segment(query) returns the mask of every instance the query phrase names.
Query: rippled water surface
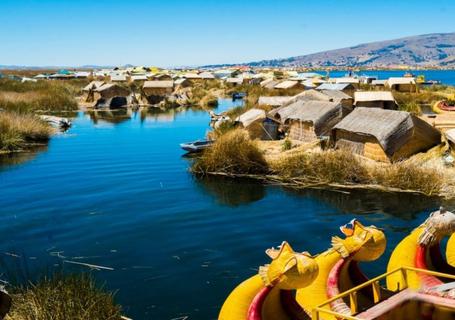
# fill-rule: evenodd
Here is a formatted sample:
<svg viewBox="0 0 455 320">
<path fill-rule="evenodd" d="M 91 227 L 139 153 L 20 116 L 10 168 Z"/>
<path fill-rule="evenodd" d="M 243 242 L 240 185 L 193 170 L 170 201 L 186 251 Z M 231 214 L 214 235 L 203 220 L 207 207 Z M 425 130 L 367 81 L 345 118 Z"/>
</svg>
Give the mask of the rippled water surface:
<svg viewBox="0 0 455 320">
<path fill-rule="evenodd" d="M 196 180 L 188 173 L 189 159 L 184 158 L 178 143 L 203 138 L 208 128 L 209 115 L 205 112 L 188 110 L 179 112 L 157 113 L 125 112 L 119 115 L 103 112 L 92 114 L 79 113 L 71 130 L 52 139 L 48 147 L 34 154 L 2 159 L 0 170 L 0 246 L 2 269 L 6 274 L 19 273 L 29 276 L 62 268 L 66 271 L 87 271 L 86 267 L 62 262 L 66 260 L 111 267 L 115 270 L 92 271 L 95 277 L 117 291 L 117 299 L 124 307 L 126 315 L 135 319 L 173 319 L 186 316 L 190 319 L 215 319 L 220 307 L 230 290 L 244 278 L 253 274 L 258 266 L 268 262 L 263 250 L 286 239 L 297 249 L 317 253 L 329 247 L 331 236 L 338 233 L 338 226 L 357 216 L 366 224 L 374 224 L 384 229 L 388 237 L 388 249 L 382 260 L 364 267 L 372 274 L 384 271 L 387 259 L 393 246 L 425 217 L 439 203 L 413 196 L 380 195 L 362 192 L 347 193 L 320 191 L 295 192 L 277 187 L 259 185 L 250 181 L 235 182 L 221 179 Z M 232 101 L 222 99 L 219 111 L 232 106 Z"/>
</svg>

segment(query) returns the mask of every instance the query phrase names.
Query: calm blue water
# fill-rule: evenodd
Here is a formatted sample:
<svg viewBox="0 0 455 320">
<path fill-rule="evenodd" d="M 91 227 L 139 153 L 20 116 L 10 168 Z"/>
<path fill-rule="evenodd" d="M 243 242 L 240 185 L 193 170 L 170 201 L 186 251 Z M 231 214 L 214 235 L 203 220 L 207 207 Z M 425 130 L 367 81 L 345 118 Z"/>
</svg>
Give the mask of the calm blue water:
<svg viewBox="0 0 455 320">
<path fill-rule="evenodd" d="M 349 193 L 318 191 L 297 192 L 246 181 L 237 182 L 217 179 L 196 180 L 188 172 L 189 161 L 178 146 L 180 142 L 202 138 L 208 129 L 209 116 L 204 111 L 188 111 L 150 114 L 133 113 L 116 116 L 105 113 L 94 115 L 79 113 L 71 130 L 52 139 L 48 147 L 35 154 L 3 159 L 0 170 L 0 248 L 2 279 L 19 274 L 32 277 L 43 272 L 63 269 L 68 272 L 88 271 L 86 267 L 63 262 L 67 260 L 110 267 L 115 270 L 92 271 L 98 280 L 106 283 L 109 289 L 118 290 L 117 299 L 124 307 L 126 315 L 136 319 L 173 319 L 186 316 L 190 319 L 215 319 L 222 303 L 230 291 L 243 279 L 254 274 L 257 266 L 269 262 L 263 250 L 287 240 L 297 249 L 317 253 L 329 247 L 331 236 L 338 233 L 338 227 L 357 216 L 366 224 L 374 224 L 384 229 L 389 239 L 388 252 L 376 263 L 365 266 L 370 275 L 384 271 L 388 255 L 396 243 L 423 220 L 428 212 L 438 206 L 437 202 L 413 196 L 400 196 L 359 192 Z M 219 110 L 232 107 L 232 102 L 223 99 Z"/>
</svg>

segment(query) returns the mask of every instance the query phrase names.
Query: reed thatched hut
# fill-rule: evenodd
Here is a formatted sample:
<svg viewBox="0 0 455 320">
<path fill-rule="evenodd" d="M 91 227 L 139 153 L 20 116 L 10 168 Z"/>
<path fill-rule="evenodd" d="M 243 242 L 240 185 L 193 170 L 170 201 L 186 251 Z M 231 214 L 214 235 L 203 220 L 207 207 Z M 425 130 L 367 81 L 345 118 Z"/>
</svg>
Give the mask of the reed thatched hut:
<svg viewBox="0 0 455 320">
<path fill-rule="evenodd" d="M 97 89 L 94 89 L 93 102 L 95 102 L 93 106 L 99 108 L 118 108 L 133 104 L 137 102 L 134 96 L 129 89 L 118 84 L 114 83 L 107 83 L 109 84 L 104 84 Z"/>
<path fill-rule="evenodd" d="M 249 133 L 250 137 L 254 139 L 258 138 L 262 138 L 264 134 L 264 130 L 263 123 L 266 118 L 266 112 L 263 110 L 254 108 L 247 111 L 239 116 L 235 119 L 235 123 L 241 127 L 246 129 Z"/>
<path fill-rule="evenodd" d="M 225 79 L 226 84 L 230 85 L 231 86 L 239 86 L 243 84 L 243 78 L 232 77 Z"/>
<path fill-rule="evenodd" d="M 286 107 L 280 109 L 275 115 L 275 119 L 281 122 L 288 132 L 288 136 L 292 139 L 307 142 L 313 142 L 324 136 L 329 136 L 332 128 L 342 119 L 342 107 L 339 102 L 323 101 L 298 101 Z"/>
<path fill-rule="evenodd" d="M 192 85 L 192 81 L 186 78 L 179 78 L 174 81 L 174 83 L 176 88 L 186 88 L 191 86 Z"/>
<path fill-rule="evenodd" d="M 83 98 L 85 102 L 94 102 L 95 100 L 95 91 L 106 83 L 102 82 L 104 81 L 92 81 L 82 89 L 83 93 Z"/>
<path fill-rule="evenodd" d="M 401 92 L 417 92 L 417 87 L 416 83 L 415 78 L 411 77 L 392 77 L 388 79 L 386 83 L 386 87 L 390 88 L 390 90 Z"/>
<path fill-rule="evenodd" d="M 338 84 L 351 84 L 354 88 L 358 89 L 360 85 L 360 79 L 353 77 L 343 77 L 339 78 L 335 78 L 335 83 Z"/>
<path fill-rule="evenodd" d="M 295 89 L 299 89 L 304 90 L 305 88 L 305 87 L 300 81 L 286 80 L 279 83 L 274 86 L 274 89 L 282 90 Z"/>
<path fill-rule="evenodd" d="M 273 89 L 278 83 L 279 82 L 271 78 L 268 79 L 266 79 L 260 82 L 260 86 L 263 88 L 269 89 Z"/>
<path fill-rule="evenodd" d="M 144 102 L 151 104 L 156 104 L 162 101 L 174 91 L 174 81 L 170 80 L 158 81 L 147 81 L 143 83 L 142 90 L 142 100 L 146 100 Z"/>
<path fill-rule="evenodd" d="M 390 91 L 359 91 L 354 93 L 354 107 L 358 107 L 381 108 L 382 109 L 396 110 L 398 107 L 397 103 L 395 99 Z"/>
<path fill-rule="evenodd" d="M 107 83 L 109 84 L 104 84 L 94 91 L 99 94 L 99 98 L 109 99 L 118 96 L 125 97 L 129 95 L 130 95 L 131 91 L 127 88 L 118 84 L 112 83 Z"/>
<path fill-rule="evenodd" d="M 260 96 L 258 100 L 258 105 L 261 106 L 265 106 L 278 107 L 282 106 L 288 102 L 294 97 L 290 96 Z"/>
<path fill-rule="evenodd" d="M 439 131 L 426 122 L 415 116 L 407 112 L 372 108 L 359 107 L 347 116 L 334 127 L 332 131 L 332 137 L 335 148 L 349 150 L 349 151 L 378 161 L 391 162 L 402 160 L 407 158 L 418 152 L 426 151 L 441 142 L 441 135 Z"/>
<path fill-rule="evenodd" d="M 172 81 L 173 79 L 171 75 L 170 74 L 162 73 L 160 74 L 156 74 L 150 77 L 151 81 Z"/>
<path fill-rule="evenodd" d="M 386 86 L 387 80 L 373 80 L 370 85 L 375 88 L 379 88 L 383 89 Z"/>
<path fill-rule="evenodd" d="M 201 79 L 206 80 L 215 80 L 215 76 L 212 73 L 208 72 L 201 72 L 199 75 Z"/>
<path fill-rule="evenodd" d="M 111 74 L 110 77 L 110 81 L 113 82 L 127 82 L 128 80 L 128 78 L 126 74 Z"/>
<path fill-rule="evenodd" d="M 321 91 L 340 91 L 350 96 L 352 98 L 356 89 L 353 84 L 349 83 L 324 83 L 322 84 L 316 88 L 316 90 Z"/>
</svg>

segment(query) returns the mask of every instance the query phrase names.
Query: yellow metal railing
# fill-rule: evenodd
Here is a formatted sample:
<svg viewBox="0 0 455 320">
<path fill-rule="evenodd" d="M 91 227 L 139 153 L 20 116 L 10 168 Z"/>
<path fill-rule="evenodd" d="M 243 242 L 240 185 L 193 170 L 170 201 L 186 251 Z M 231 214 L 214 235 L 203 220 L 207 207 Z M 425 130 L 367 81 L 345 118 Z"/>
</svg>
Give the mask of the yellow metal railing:
<svg viewBox="0 0 455 320">
<path fill-rule="evenodd" d="M 381 301 L 381 288 L 379 282 L 383 279 L 400 272 L 403 285 L 403 288 L 399 288 L 397 292 L 408 288 L 407 277 L 408 272 L 416 272 L 449 279 L 455 279 L 455 275 L 452 275 L 434 271 L 415 268 L 413 267 L 401 267 L 371 279 L 332 298 L 312 310 L 312 320 L 322 320 L 321 315 L 332 315 L 338 319 L 355 320 L 361 320 L 354 316 L 358 311 L 357 292 L 362 289 L 371 286 L 373 293 L 374 303 L 377 303 Z M 349 296 L 351 315 L 342 314 L 331 310 L 326 307 L 336 300 L 348 297 Z"/>
</svg>

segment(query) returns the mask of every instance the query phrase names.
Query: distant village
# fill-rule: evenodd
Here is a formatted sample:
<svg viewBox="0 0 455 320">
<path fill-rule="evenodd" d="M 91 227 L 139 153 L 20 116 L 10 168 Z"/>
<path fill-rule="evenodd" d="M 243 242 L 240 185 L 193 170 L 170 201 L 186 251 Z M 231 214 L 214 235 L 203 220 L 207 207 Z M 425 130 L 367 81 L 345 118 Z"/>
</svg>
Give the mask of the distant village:
<svg viewBox="0 0 455 320">
<path fill-rule="evenodd" d="M 381 162 L 393 162 L 405 159 L 417 153 L 425 151 L 441 143 L 441 132 L 445 131 L 445 136 L 450 143 L 455 144 L 455 116 L 441 126 L 435 121 L 436 115 L 419 115 L 405 111 L 400 111 L 395 94 L 415 94 L 424 86 L 431 86 L 439 83 L 410 74 L 385 79 L 369 76 L 361 76 L 351 73 L 341 77 L 333 78 L 326 74 L 283 69 L 238 67 L 234 68 L 183 70 L 172 70 L 140 66 L 138 67 L 105 69 L 89 71 L 79 71 L 61 70 L 57 72 L 26 77 L 4 76 L 24 82 L 83 79 L 90 83 L 83 87 L 79 103 L 86 108 L 101 108 L 114 109 L 132 107 L 164 108 L 187 105 L 192 100 L 194 87 L 222 89 L 233 97 L 247 100 L 242 113 L 232 119 L 225 114 L 211 112 L 213 128 L 218 128 L 223 122 L 230 121 L 250 131 L 252 138 L 263 140 L 277 140 L 287 138 L 297 142 L 308 143 L 318 141 L 333 148 L 346 150 Z M 248 88 L 258 88 L 259 92 L 265 94 L 248 101 Z M 451 115 L 450 107 L 442 99 L 440 112 Z"/>
</svg>

